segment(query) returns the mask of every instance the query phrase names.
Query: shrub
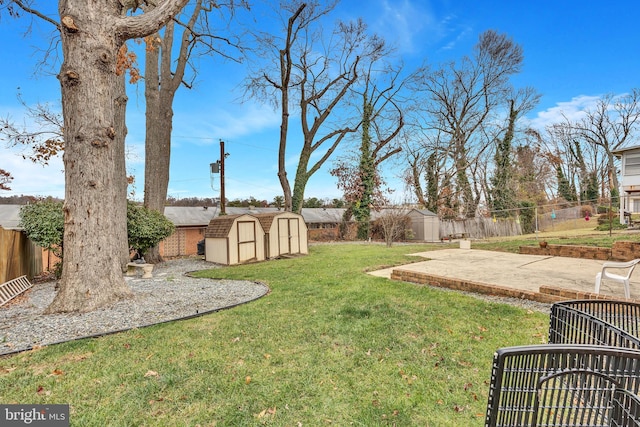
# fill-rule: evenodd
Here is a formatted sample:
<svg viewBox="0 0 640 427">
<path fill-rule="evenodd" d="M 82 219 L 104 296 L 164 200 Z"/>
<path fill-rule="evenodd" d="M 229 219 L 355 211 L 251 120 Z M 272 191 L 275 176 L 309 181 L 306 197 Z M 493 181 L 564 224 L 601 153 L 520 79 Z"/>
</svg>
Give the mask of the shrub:
<svg viewBox="0 0 640 427">
<path fill-rule="evenodd" d="M 582 217 L 589 217 L 593 216 L 592 209 L 593 208 L 589 205 L 582 205 L 580 208 Z"/>
<path fill-rule="evenodd" d="M 20 225 L 29 239 L 38 245 L 48 250 L 61 260 L 54 265 L 54 272 L 57 278 L 61 277 L 61 273 L 63 250 L 63 231 L 64 227 L 63 202 L 47 201 L 43 201 L 23 206 L 20 210 Z"/>
<path fill-rule="evenodd" d="M 45 249 L 49 250 L 62 261 L 63 255 L 63 243 L 64 227 L 63 206 L 62 202 L 43 201 L 24 206 L 20 212 L 20 224 L 28 238 Z M 142 253 L 173 233 L 175 229 L 173 224 L 161 213 L 153 211 L 129 201 L 127 211 L 127 221 L 128 243 L 130 249 Z M 55 270 L 56 277 L 60 278 L 62 262 L 56 263 Z"/>
<path fill-rule="evenodd" d="M 612 219 L 611 228 L 610 226 L 610 222 L 606 220 L 598 225 L 595 230 L 602 231 L 607 231 L 611 229 L 617 230 L 618 229 L 624 229 L 628 228 L 627 224 L 621 224 L 620 221 L 619 216 L 613 216 Z"/>
<path fill-rule="evenodd" d="M 520 201 L 520 211 L 519 213 L 520 217 L 520 221 L 522 232 L 525 234 L 531 233 L 535 231 L 535 203 L 528 201 Z"/>
<path fill-rule="evenodd" d="M 127 221 L 128 243 L 131 250 L 136 251 L 140 254 L 155 246 L 162 240 L 171 235 L 175 230 L 174 225 L 160 212 L 148 209 L 141 205 L 129 201 L 127 209 Z"/>
</svg>

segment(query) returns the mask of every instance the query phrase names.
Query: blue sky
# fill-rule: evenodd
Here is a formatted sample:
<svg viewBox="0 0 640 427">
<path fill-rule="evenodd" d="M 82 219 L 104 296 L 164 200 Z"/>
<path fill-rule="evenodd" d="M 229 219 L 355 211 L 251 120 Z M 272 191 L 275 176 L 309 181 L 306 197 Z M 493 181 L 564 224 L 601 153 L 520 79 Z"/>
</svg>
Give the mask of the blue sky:
<svg viewBox="0 0 640 427">
<path fill-rule="evenodd" d="M 640 85 L 640 32 L 637 28 L 637 18 L 640 14 L 640 2 L 628 0 L 608 3 L 599 1 L 559 1 L 379 0 L 343 0 L 327 19 L 327 28 L 336 20 L 363 18 L 370 28 L 397 48 L 408 71 L 425 61 L 434 65 L 470 54 L 481 32 L 491 29 L 507 34 L 524 48 L 525 63 L 522 72 L 512 80 L 516 87 L 531 86 L 542 94 L 541 103 L 526 117 L 534 126 L 542 126 L 557 119 L 562 112 L 570 116 L 593 104 L 597 97 L 607 93 L 622 94 Z M 219 191 L 218 174 L 211 185 L 209 164 L 219 159 L 219 139 L 224 140 L 229 156 L 226 161 L 226 195 L 228 199 L 253 197 L 270 201 L 282 192 L 277 177 L 277 150 L 280 115 L 269 106 L 252 101 L 241 103 L 236 101 L 243 91 L 238 87 L 246 73 L 245 65 L 214 58 L 201 58 L 199 62 L 199 73 L 193 90 L 179 89 L 175 104 L 171 175 L 168 194 L 174 197 L 218 197 Z M 0 115 L 20 122 L 30 123 L 16 98 L 17 87 L 26 102 L 59 104 L 59 87 L 54 70 L 35 70 L 53 33 L 49 25 L 2 16 L 0 23 L 0 38 L 6 63 L 0 70 Z M 22 159 L 18 151 L 0 143 L 0 167 L 13 173 L 12 190 L 0 195 L 23 194 L 64 197 L 63 163 L 60 158 L 43 167 Z M 135 198 L 142 199 L 144 171 L 144 88 L 129 86 L 128 123 L 129 171 L 136 176 Z M 311 177 L 304 197 L 333 198 L 342 196 L 327 171 L 332 165 L 331 160 L 322 171 Z M 402 197 L 403 188 L 396 176 L 402 171 L 397 164 L 382 172 L 390 184 L 397 186 L 396 196 Z M 288 173 L 292 186 L 299 144 L 294 135 L 288 155 Z M 250 18 L 267 29 L 271 22 L 259 7 L 255 7 Z M 32 32 L 25 37 L 24 32 L 31 23 Z M 290 126 L 300 126 L 296 120 Z"/>
</svg>

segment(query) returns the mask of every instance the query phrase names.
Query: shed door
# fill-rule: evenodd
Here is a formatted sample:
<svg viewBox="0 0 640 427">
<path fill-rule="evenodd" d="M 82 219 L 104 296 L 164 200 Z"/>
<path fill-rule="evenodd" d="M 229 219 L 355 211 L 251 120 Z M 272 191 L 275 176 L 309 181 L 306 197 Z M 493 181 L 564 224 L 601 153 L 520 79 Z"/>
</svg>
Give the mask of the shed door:
<svg viewBox="0 0 640 427">
<path fill-rule="evenodd" d="M 280 254 L 296 254 L 300 252 L 299 226 L 299 222 L 298 218 L 278 218 L 278 226 L 279 246 Z"/>
<path fill-rule="evenodd" d="M 255 222 L 252 221 L 237 222 L 238 230 L 238 260 L 240 263 L 257 258 L 256 249 L 256 235 Z"/>
</svg>

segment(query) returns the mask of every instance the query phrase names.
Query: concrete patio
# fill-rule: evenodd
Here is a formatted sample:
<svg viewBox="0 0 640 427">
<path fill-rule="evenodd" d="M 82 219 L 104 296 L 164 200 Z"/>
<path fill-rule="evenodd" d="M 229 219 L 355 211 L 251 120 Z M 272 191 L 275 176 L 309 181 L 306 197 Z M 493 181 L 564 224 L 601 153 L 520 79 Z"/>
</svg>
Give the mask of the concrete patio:
<svg viewBox="0 0 640 427">
<path fill-rule="evenodd" d="M 428 260 L 372 272 L 370 274 L 391 279 L 496 295 L 531 299 L 536 301 L 552 303 L 559 300 L 591 298 L 624 299 L 624 292 L 622 285 L 609 281 L 603 281 L 599 296 L 593 293 L 596 274 L 601 271 L 604 261 L 575 258 L 517 254 L 473 249 L 461 249 L 455 248 L 410 254 Z M 640 267 L 631 276 L 631 298 L 640 300 Z"/>
</svg>

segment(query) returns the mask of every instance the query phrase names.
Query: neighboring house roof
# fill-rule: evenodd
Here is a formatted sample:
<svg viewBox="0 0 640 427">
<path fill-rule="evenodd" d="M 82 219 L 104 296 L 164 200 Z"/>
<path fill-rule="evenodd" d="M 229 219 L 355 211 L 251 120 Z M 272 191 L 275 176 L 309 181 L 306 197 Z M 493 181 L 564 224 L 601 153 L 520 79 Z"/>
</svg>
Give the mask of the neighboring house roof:
<svg viewBox="0 0 640 427">
<path fill-rule="evenodd" d="M 164 215 L 176 226 L 201 226 L 209 224 L 209 221 L 218 214 L 218 207 L 188 207 L 166 206 L 164 210 Z"/>
<path fill-rule="evenodd" d="M 301 213 L 306 223 L 340 223 L 346 209 L 342 208 L 303 208 Z"/>
<path fill-rule="evenodd" d="M 176 226 L 207 226 L 212 218 L 218 217 L 220 212 L 218 207 L 186 207 L 166 206 L 164 212 L 165 216 Z M 345 211 L 345 208 L 303 208 L 302 213 L 305 223 L 338 223 L 342 221 L 342 217 Z M 227 216 L 247 214 L 256 216 L 267 215 L 275 215 L 286 212 L 277 208 L 236 207 L 226 207 Z M 269 229 L 263 223 L 263 229 Z"/>
<path fill-rule="evenodd" d="M 611 154 L 612 153 L 615 156 L 620 156 L 626 152 L 630 151 L 639 150 L 640 150 L 640 145 L 634 145 L 636 146 L 623 147 L 616 150 L 612 150 Z"/>
<path fill-rule="evenodd" d="M 0 225 L 3 229 L 8 230 L 22 230 L 19 224 L 20 222 L 20 210 L 23 205 L 0 205 Z"/>
</svg>

